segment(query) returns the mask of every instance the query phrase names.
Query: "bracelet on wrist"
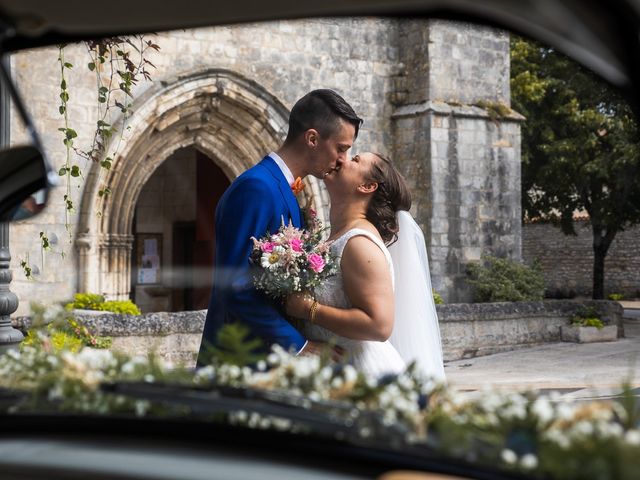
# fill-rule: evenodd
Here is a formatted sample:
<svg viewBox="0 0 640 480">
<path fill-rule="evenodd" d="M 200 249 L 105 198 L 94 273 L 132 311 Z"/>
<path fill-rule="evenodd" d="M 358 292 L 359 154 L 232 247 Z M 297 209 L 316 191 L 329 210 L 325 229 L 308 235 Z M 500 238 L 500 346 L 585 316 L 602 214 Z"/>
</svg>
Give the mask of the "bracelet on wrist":
<svg viewBox="0 0 640 480">
<path fill-rule="evenodd" d="M 309 313 L 309 322 L 312 324 L 316 323 L 315 322 L 316 316 L 319 305 L 319 303 L 315 300 L 314 300 L 310 308 Z"/>
</svg>

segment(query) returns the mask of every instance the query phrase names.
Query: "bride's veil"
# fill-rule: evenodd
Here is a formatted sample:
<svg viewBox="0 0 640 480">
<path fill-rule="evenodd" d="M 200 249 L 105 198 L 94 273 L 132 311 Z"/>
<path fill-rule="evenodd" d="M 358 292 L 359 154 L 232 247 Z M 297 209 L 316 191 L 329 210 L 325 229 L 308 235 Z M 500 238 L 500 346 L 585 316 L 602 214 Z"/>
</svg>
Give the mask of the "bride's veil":
<svg viewBox="0 0 640 480">
<path fill-rule="evenodd" d="M 399 228 L 398 240 L 389 247 L 394 267 L 395 293 L 395 322 L 390 341 L 407 364 L 416 361 L 419 373 L 440 382 L 445 382 L 441 340 L 437 314 L 433 297 L 427 253 L 423 233 L 409 212 L 399 210 L 396 214 Z"/>
</svg>

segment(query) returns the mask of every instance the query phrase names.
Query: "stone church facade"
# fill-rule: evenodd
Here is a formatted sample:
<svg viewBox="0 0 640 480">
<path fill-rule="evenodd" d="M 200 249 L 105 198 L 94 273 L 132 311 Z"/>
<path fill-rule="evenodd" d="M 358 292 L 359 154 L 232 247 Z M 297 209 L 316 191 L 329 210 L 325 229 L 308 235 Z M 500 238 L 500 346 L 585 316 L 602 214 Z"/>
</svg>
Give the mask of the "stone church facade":
<svg viewBox="0 0 640 480">
<path fill-rule="evenodd" d="M 353 151 L 378 151 L 391 157 L 408 180 L 414 197 L 412 212 L 425 233 L 434 287 L 448 302 L 470 300 L 470 293 L 464 281 L 466 264 L 486 252 L 521 259 L 520 182 L 520 116 L 510 110 L 508 33 L 444 20 L 356 19 L 322 19 L 254 24 L 161 33 L 153 39 L 162 49 L 151 57 L 153 82 L 142 82 L 134 88 L 133 115 L 122 125 L 124 133 L 111 141 L 107 154 L 118 148 L 110 171 L 82 162 L 83 180 L 54 188 L 48 209 L 36 218 L 11 225 L 11 247 L 14 278 L 11 288 L 22 301 L 18 314 L 26 312 L 29 301 L 54 301 L 72 297 L 75 292 L 96 292 L 115 299 L 134 297 L 145 311 L 200 308 L 208 295 L 214 239 L 212 219 L 215 203 L 230 181 L 279 145 L 286 134 L 288 112 L 297 99 L 314 88 L 331 88 L 341 93 L 365 121 Z M 60 132 L 58 51 L 52 48 L 14 54 L 11 68 L 56 170 L 64 164 L 66 153 Z M 65 47 L 65 59 L 75 65 L 69 74 L 69 123 L 78 133 L 79 146 L 90 141 L 96 121 L 95 74 L 85 68 L 87 57 L 84 45 Z M 322 182 L 311 178 L 301 197 L 328 218 L 328 196 Z M 53 244 L 46 252 L 40 248 L 39 233 L 44 231 Z M 75 211 L 66 219 L 63 195 L 73 199 Z M 33 268 L 33 279 L 27 279 L 19 265 L 25 259 Z M 16 124 L 11 140 L 18 144 L 25 135 Z M 113 193 L 105 199 L 97 194 L 106 185 Z M 152 277 L 141 276 L 140 268 L 147 268 Z"/>
</svg>

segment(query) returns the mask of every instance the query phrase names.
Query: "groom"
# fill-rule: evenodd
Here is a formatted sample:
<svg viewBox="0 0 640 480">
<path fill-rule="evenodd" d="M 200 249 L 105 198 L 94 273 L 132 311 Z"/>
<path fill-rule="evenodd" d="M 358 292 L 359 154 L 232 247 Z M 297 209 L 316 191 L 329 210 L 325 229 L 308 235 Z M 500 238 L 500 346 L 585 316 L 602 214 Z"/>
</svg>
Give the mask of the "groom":
<svg viewBox="0 0 640 480">
<path fill-rule="evenodd" d="M 310 174 L 321 179 L 329 172 L 341 166 L 358 133 L 362 121 L 347 102 L 333 90 L 323 89 L 309 92 L 296 103 L 290 113 L 288 134 L 282 146 L 237 178 L 221 197 L 216 210 L 216 248 L 214 282 L 197 363 L 201 365 L 209 347 L 216 344 L 218 330 L 225 324 L 239 322 L 249 327 L 252 335 L 262 340 L 265 351 L 275 343 L 299 353 L 313 353 L 320 347 L 314 342 L 306 340 L 283 316 L 265 296 L 254 288 L 249 269 L 249 257 L 253 244 L 250 238 L 264 236 L 267 231 L 274 233 L 278 230 L 283 219 L 298 228 L 304 227 L 302 214 L 293 192 L 301 189 L 301 179 Z"/>
</svg>

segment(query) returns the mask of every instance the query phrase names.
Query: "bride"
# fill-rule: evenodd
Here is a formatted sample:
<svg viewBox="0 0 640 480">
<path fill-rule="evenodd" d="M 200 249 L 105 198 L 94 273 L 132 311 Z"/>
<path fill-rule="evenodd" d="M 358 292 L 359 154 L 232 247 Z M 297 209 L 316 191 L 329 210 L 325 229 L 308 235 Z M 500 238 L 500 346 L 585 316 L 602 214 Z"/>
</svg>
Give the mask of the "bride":
<svg viewBox="0 0 640 480">
<path fill-rule="evenodd" d="M 287 314 L 306 320 L 304 333 L 308 339 L 335 343 L 344 349 L 348 360 L 359 370 L 373 376 L 401 373 L 411 362 L 416 362 L 418 371 L 423 376 L 440 381 L 445 380 L 438 322 L 432 295 L 427 256 L 422 233 L 408 211 L 411 204 L 410 193 L 402 177 L 386 158 L 374 153 L 356 155 L 324 178 L 331 202 L 330 214 L 332 251 L 340 260 L 339 272 L 314 291 L 314 298 L 304 295 L 294 295 L 287 298 Z"/>
</svg>

